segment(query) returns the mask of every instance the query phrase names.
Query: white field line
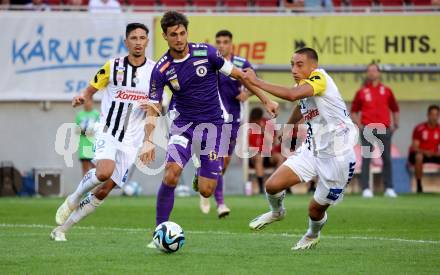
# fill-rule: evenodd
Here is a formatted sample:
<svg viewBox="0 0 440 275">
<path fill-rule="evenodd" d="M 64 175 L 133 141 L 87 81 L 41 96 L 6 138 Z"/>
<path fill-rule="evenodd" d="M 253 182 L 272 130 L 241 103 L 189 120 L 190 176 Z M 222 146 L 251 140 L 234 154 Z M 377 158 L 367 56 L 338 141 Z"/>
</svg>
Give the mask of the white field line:
<svg viewBox="0 0 440 275">
<path fill-rule="evenodd" d="M 440 240 L 420 240 L 397 238 L 380 237 L 370 236 L 341 236 L 323 235 L 323 238 L 328 239 L 337 239 L 341 240 L 348 239 L 354 240 L 379 241 L 401 242 L 412 243 L 440 244 Z M 227 236 L 240 235 L 267 237 L 302 237 L 302 234 L 276 233 L 261 233 L 257 232 L 245 233 L 234 232 L 220 231 L 185 231 L 185 233 L 194 234 L 206 234 Z M 74 229 L 87 230 L 102 230 L 124 232 L 145 232 L 152 231 L 152 229 L 146 228 L 129 228 L 107 227 L 81 226 L 75 226 Z M 56 226 L 51 225 L 37 224 L 9 224 L 1 223 L 0 228 L 33 228 L 52 229 Z"/>
</svg>

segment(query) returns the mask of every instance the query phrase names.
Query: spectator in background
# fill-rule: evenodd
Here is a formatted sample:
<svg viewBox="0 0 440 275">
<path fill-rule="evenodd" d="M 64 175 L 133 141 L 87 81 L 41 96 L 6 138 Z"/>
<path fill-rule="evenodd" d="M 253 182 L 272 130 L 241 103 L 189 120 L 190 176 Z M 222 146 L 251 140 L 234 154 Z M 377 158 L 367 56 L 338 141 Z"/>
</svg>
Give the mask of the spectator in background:
<svg viewBox="0 0 440 275">
<path fill-rule="evenodd" d="M 95 168 L 91 161 L 94 156 L 93 150 L 94 140 L 94 128 L 96 123 L 99 119 L 99 112 L 93 108 L 93 100 L 89 100 L 84 103 L 84 110 L 77 113 L 75 120 L 76 124 L 79 126 L 80 132 L 79 153 L 79 157 L 82 167 L 83 177 L 90 169 Z"/>
<path fill-rule="evenodd" d="M 89 12 L 94 13 L 121 13 L 121 8 L 120 3 L 116 0 L 90 0 L 89 3 Z"/>
<path fill-rule="evenodd" d="M 249 133 L 249 147 L 255 148 L 258 150 L 257 154 L 250 159 L 250 163 L 255 169 L 260 194 L 265 194 L 264 181 L 264 175 L 265 177 L 264 168 L 267 167 L 279 167 L 283 163 L 284 159 L 281 154 L 281 144 L 277 143 L 276 133 L 274 130 L 274 125 L 270 123 L 270 120 L 265 119 L 263 115 L 264 113 L 261 108 L 257 107 L 252 109 L 250 114 L 249 123 L 255 123 L 261 127 L 261 133 Z M 272 137 L 265 135 L 265 132 L 270 133 L 274 133 Z"/>
<path fill-rule="evenodd" d="M 385 187 L 385 196 L 390 197 L 397 197 L 393 187 L 391 160 L 391 142 L 393 132 L 398 129 L 399 121 L 399 107 L 391 89 L 380 82 L 380 69 L 378 65 L 373 63 L 368 65 L 367 70 L 367 79 L 364 85 L 356 94 L 351 106 L 352 120 L 356 123 L 360 130 L 361 142 L 363 148 L 367 147 L 370 153 L 374 145 L 368 142 L 365 136 L 364 129 L 372 133 L 376 138 L 382 142 L 384 150 L 382 154 L 383 164 L 383 176 Z M 369 171 L 371 158 L 365 155 L 366 150 L 362 149 L 361 186 L 363 190 L 362 197 L 369 198 L 373 197 L 373 192 L 369 188 Z M 390 112 L 392 112 L 393 118 L 393 123 L 391 123 Z"/>
<path fill-rule="evenodd" d="M 26 9 L 38 11 L 50 11 L 50 7 L 42 0 L 31 0 L 33 1 L 25 5 Z"/>
<path fill-rule="evenodd" d="M 433 163 L 440 164 L 440 154 L 439 150 L 440 138 L 440 126 L 438 122 L 440 109 L 438 105 L 429 106 L 427 114 L 428 120 L 416 126 L 413 132 L 412 143 L 409 155 L 409 162 L 414 165 L 417 184 L 417 192 L 422 194 L 423 190 L 422 186 L 423 164 L 426 163 Z"/>
</svg>

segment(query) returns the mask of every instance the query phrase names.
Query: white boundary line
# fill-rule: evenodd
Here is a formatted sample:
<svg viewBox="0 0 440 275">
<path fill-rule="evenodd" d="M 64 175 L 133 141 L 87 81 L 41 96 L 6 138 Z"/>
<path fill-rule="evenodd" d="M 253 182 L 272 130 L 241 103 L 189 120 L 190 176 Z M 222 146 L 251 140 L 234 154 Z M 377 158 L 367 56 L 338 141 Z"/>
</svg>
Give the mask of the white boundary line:
<svg viewBox="0 0 440 275">
<path fill-rule="evenodd" d="M 337 239 L 341 240 L 348 239 L 353 240 L 382 241 L 399 242 L 412 243 L 435 244 L 440 244 L 440 240 L 419 240 L 398 238 L 394 238 L 367 236 L 339 236 L 325 235 L 324 238 L 329 239 Z M 276 233 L 259 233 L 255 232 L 245 233 L 234 232 L 220 231 L 184 231 L 190 234 L 202 234 L 225 235 L 245 235 L 252 236 L 275 237 L 302 237 L 302 234 Z M 73 228 L 84 230 L 103 230 L 125 232 L 143 232 L 152 231 L 152 229 L 146 228 L 129 228 L 107 227 L 81 226 L 76 226 Z M 55 227 L 51 225 L 37 224 L 11 224 L 1 223 L 0 228 L 34 228 L 51 229 Z"/>
</svg>

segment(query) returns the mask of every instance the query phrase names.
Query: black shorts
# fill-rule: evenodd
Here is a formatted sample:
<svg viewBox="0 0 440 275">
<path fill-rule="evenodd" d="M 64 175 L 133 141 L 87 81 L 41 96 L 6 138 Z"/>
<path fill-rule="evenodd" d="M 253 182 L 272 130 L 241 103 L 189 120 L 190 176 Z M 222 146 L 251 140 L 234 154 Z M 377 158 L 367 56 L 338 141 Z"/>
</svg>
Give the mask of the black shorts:
<svg viewBox="0 0 440 275">
<path fill-rule="evenodd" d="M 425 155 L 424 154 L 423 163 L 429 163 L 440 164 L 440 158 L 439 156 L 435 156 L 429 157 Z M 409 163 L 411 163 L 413 166 L 415 163 L 415 157 L 416 153 L 414 152 L 410 152 L 408 159 Z"/>
</svg>

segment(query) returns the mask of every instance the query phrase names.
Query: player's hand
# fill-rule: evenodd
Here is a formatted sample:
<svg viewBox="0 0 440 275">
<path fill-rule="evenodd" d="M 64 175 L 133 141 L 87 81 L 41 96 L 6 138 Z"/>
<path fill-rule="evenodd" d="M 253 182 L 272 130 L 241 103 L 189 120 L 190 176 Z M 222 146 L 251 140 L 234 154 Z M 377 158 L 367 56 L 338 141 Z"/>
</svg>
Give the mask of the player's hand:
<svg viewBox="0 0 440 275">
<path fill-rule="evenodd" d="M 235 98 L 241 102 L 242 102 L 246 101 L 249 97 L 249 93 L 246 90 L 242 89 L 241 88 L 240 94 L 235 97 Z"/>
<path fill-rule="evenodd" d="M 265 108 L 269 113 L 272 117 L 273 118 L 277 117 L 278 113 L 279 104 L 277 102 L 270 100 L 264 105 L 265 107 Z"/>
<path fill-rule="evenodd" d="M 155 160 L 155 146 L 152 142 L 148 141 L 144 141 L 143 145 L 141 149 L 140 159 L 144 165 L 147 165 Z"/>
<path fill-rule="evenodd" d="M 258 81 L 258 79 L 256 75 L 255 71 L 250 68 L 245 68 L 244 70 L 243 68 L 244 75 L 244 79 L 253 85 L 257 85 L 256 84 Z"/>
<path fill-rule="evenodd" d="M 148 100 L 149 99 L 143 99 L 139 101 L 138 100 L 139 106 L 144 112 L 147 112 L 149 104 L 150 105 L 151 105 Z"/>
<path fill-rule="evenodd" d="M 82 95 L 77 95 L 79 96 L 75 96 L 72 100 L 72 107 L 74 107 L 74 108 L 80 105 L 84 104 L 85 100 L 84 96 Z"/>
</svg>

